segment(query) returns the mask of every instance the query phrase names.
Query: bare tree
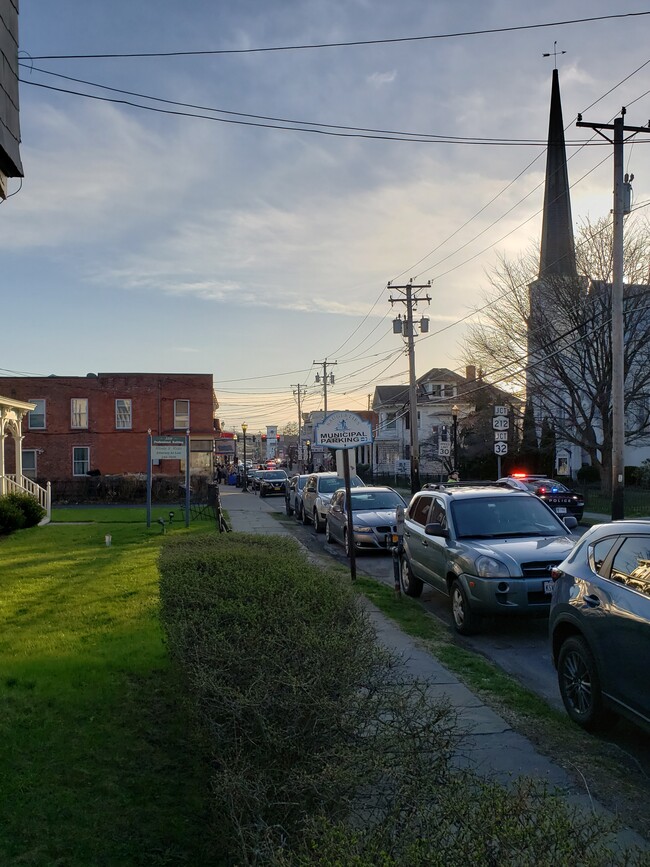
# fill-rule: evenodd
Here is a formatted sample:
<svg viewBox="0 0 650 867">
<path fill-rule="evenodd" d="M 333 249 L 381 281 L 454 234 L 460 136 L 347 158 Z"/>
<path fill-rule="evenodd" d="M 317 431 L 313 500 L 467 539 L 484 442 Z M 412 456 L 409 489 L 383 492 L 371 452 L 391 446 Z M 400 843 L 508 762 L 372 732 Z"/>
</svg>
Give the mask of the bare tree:
<svg viewBox="0 0 650 867">
<path fill-rule="evenodd" d="M 483 368 L 486 380 L 514 385 L 519 396 L 533 399 L 539 421 L 546 416 L 556 432 L 557 441 L 577 445 L 589 455 L 592 465 L 598 467 L 605 491 L 611 484 L 611 381 L 612 377 L 611 332 L 612 226 L 608 217 L 595 222 L 583 221 L 577 233 L 576 254 L 578 273 L 587 276 L 576 279 L 557 277 L 537 281 L 538 253 L 534 248 L 514 262 L 502 258 L 489 278 L 492 287 L 485 297 L 486 305 L 477 324 L 471 327 L 462 352 L 466 361 Z M 639 444 L 650 441 L 650 270 L 650 227 L 645 219 L 628 222 L 625 237 L 625 372 L 626 442 Z"/>
</svg>

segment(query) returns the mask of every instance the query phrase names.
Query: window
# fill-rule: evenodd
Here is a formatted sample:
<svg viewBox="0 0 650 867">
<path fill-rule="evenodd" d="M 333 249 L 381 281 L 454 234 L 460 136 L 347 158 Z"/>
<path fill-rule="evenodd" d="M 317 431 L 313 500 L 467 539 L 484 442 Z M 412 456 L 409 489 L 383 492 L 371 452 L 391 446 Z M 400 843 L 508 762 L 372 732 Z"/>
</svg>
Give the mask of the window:
<svg viewBox="0 0 650 867">
<path fill-rule="evenodd" d="M 432 500 L 431 496 L 421 496 L 415 500 L 415 501 L 409 509 L 409 518 L 414 522 L 424 526 L 426 525 L 429 510 Z"/>
<path fill-rule="evenodd" d="M 437 523 L 441 524 L 443 528 L 447 528 L 447 522 L 445 506 L 441 501 L 434 499 L 433 506 L 430 518 L 430 523 Z"/>
<path fill-rule="evenodd" d="M 90 451 L 89 447 L 78 446 L 73 448 L 73 476 L 82 476 L 87 475 L 90 465 Z"/>
<path fill-rule="evenodd" d="M 45 429 L 46 427 L 46 399 L 30 399 L 29 402 L 35 404 L 35 409 L 28 414 L 28 426 L 30 430 Z"/>
<path fill-rule="evenodd" d="M 71 427 L 78 429 L 88 429 L 88 398 L 71 398 Z"/>
<path fill-rule="evenodd" d="M 383 430 L 396 430 L 396 413 L 387 413 L 385 417 L 385 421 L 382 426 Z"/>
<path fill-rule="evenodd" d="M 618 537 L 610 537 L 599 541 L 594 545 L 590 553 L 591 567 L 596 573 L 603 574 L 602 569 L 604 563 L 614 544 L 618 541 Z"/>
<path fill-rule="evenodd" d="M 115 427 L 120 430 L 132 428 L 132 403 L 131 399 L 116 399 L 115 404 Z"/>
<path fill-rule="evenodd" d="M 174 400 L 174 428 L 187 430 L 190 426 L 190 404 L 189 400 L 179 400 Z"/>
<path fill-rule="evenodd" d="M 626 539 L 615 555 L 612 566 L 611 578 L 639 592 L 650 596 L 650 537 L 631 537 Z"/>
<path fill-rule="evenodd" d="M 36 466 L 36 450 L 22 450 L 22 469 L 23 475 L 34 481 L 36 480 L 37 473 Z"/>
</svg>

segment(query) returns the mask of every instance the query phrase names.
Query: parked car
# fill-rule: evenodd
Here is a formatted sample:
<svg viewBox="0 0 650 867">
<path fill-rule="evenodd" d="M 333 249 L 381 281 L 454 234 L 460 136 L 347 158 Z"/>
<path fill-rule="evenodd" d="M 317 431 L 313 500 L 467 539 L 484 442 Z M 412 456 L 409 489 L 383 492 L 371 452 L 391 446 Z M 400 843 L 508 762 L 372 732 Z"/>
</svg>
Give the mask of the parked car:
<svg viewBox="0 0 650 867">
<path fill-rule="evenodd" d="M 258 476 L 261 471 L 258 469 L 252 469 L 246 473 L 247 480 L 247 484 L 250 489 L 254 491 L 258 488 L 257 483 Z"/>
<path fill-rule="evenodd" d="M 574 550 L 553 572 L 555 583 L 549 619 L 549 629 L 553 660 L 557 669 L 560 692 L 568 714 L 573 721 L 590 731 L 605 727 L 621 714 L 650 729 L 650 689 L 647 672 L 650 655 L 650 521 L 626 520 L 592 526 L 578 542 Z"/>
<path fill-rule="evenodd" d="M 560 516 L 573 515 L 578 521 L 582 520 L 585 504 L 583 495 L 569 488 L 560 482 L 542 475 L 530 475 L 522 473 L 514 473 L 497 481 L 507 484 L 517 489 L 530 491 L 538 496 L 543 500 Z"/>
<path fill-rule="evenodd" d="M 570 552 L 575 542 L 569 531 L 578 524 L 574 517 L 568 515 L 564 522 L 542 501 L 533 494 L 493 483 L 483 485 L 458 483 L 451 487 L 432 485 L 415 494 L 405 514 L 403 553 L 401 559 L 401 586 L 407 595 L 418 597 L 425 583 L 451 597 L 454 626 L 459 633 L 469 635 L 479 631 L 483 617 L 487 615 L 548 615 L 553 587 L 550 570 L 561 562 Z"/>
<path fill-rule="evenodd" d="M 300 520 L 305 524 L 312 523 L 317 533 L 324 531 L 326 515 L 333 493 L 339 488 L 344 487 L 345 480 L 335 472 L 323 472 L 310 474 L 303 489 L 300 510 Z M 352 475 L 350 479 L 351 487 L 364 487 L 364 483 L 357 475 Z"/>
<path fill-rule="evenodd" d="M 297 516 L 299 513 L 299 501 L 301 497 L 304 486 L 309 474 L 295 474 L 289 480 L 285 492 L 285 506 L 286 514 L 290 516 L 295 513 Z"/>
<path fill-rule="evenodd" d="M 286 471 L 279 469 L 257 471 L 255 479 L 256 488 L 259 490 L 260 497 L 264 497 L 274 495 L 284 495 L 288 481 L 288 479 Z"/>
<path fill-rule="evenodd" d="M 399 506 L 406 508 L 406 503 L 398 492 L 388 487 L 366 486 L 352 490 L 350 497 L 355 551 L 386 550 L 392 543 L 392 535 L 397 532 L 396 521 L 396 511 Z M 325 537 L 327 542 L 339 542 L 344 546 L 346 555 L 350 556 L 350 548 L 348 532 L 348 513 L 346 492 L 344 488 L 338 490 L 333 494 L 325 522 Z"/>
</svg>

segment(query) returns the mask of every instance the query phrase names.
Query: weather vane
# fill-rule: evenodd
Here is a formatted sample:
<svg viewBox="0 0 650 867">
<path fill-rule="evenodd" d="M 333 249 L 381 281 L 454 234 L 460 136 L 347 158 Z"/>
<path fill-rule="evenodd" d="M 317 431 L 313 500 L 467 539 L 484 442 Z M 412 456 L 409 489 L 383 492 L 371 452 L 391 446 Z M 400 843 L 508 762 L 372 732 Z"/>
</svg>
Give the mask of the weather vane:
<svg viewBox="0 0 650 867">
<path fill-rule="evenodd" d="M 557 52 L 557 41 L 554 41 L 554 48 L 553 52 L 543 53 L 543 57 L 547 57 L 554 56 L 554 68 L 557 69 L 557 58 L 558 54 L 562 55 L 568 53 L 564 50 Z"/>
</svg>

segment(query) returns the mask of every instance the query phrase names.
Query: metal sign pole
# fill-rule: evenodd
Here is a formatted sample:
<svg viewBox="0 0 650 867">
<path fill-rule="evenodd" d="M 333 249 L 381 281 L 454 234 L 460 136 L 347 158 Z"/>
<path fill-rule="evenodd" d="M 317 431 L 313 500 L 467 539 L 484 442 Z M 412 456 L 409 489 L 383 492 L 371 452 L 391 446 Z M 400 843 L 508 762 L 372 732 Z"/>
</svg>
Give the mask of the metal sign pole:
<svg viewBox="0 0 650 867">
<path fill-rule="evenodd" d="M 152 492 L 152 438 L 151 429 L 148 430 L 147 445 L 147 509 L 146 513 L 147 527 L 151 527 Z"/>
<path fill-rule="evenodd" d="M 190 434 L 188 429 L 186 437 L 186 456 L 185 479 L 185 526 L 189 528 L 190 520 Z"/>
<path fill-rule="evenodd" d="M 356 564 L 355 543 L 352 506 L 351 497 L 350 474 L 349 450 L 344 448 L 343 453 L 344 483 L 345 483 L 345 494 L 347 506 L 347 524 L 348 542 L 350 565 L 350 574 L 352 582 L 356 580 Z"/>
</svg>

